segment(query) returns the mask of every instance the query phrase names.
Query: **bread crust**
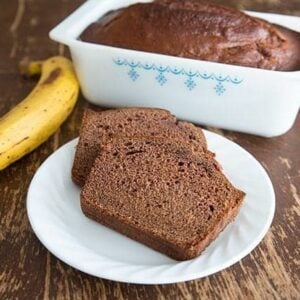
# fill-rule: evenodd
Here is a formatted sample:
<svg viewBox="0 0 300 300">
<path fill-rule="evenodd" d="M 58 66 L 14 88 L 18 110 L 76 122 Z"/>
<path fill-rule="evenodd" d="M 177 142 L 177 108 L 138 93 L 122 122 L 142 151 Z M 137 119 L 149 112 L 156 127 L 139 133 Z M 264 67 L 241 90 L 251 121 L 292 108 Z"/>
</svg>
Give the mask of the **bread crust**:
<svg viewBox="0 0 300 300">
<path fill-rule="evenodd" d="M 266 69 L 288 71 L 300 69 L 300 34 L 295 31 L 280 27 L 246 14 L 238 10 L 226 7 L 206 1 L 196 0 L 159 0 L 149 3 L 138 3 L 116 11 L 112 11 L 86 28 L 79 38 L 83 41 L 123 48 L 202 60 Z"/>
</svg>

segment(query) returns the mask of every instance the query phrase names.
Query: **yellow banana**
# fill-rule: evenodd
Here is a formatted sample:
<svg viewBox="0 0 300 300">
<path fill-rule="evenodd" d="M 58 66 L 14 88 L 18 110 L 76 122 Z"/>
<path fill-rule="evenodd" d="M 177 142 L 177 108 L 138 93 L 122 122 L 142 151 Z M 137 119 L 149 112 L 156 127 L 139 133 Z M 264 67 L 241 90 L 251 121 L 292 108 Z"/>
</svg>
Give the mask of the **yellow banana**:
<svg viewBox="0 0 300 300">
<path fill-rule="evenodd" d="M 2 170 L 12 163 L 24 156 L 36 148 L 49 138 L 60 126 L 64 122 L 75 106 L 79 90 L 79 85 L 70 60 L 60 56 L 56 56 L 40 62 L 32 62 L 27 66 L 25 71 L 30 75 L 41 73 L 40 79 L 36 86 L 26 98 L 0 119 L 0 170 Z"/>
</svg>

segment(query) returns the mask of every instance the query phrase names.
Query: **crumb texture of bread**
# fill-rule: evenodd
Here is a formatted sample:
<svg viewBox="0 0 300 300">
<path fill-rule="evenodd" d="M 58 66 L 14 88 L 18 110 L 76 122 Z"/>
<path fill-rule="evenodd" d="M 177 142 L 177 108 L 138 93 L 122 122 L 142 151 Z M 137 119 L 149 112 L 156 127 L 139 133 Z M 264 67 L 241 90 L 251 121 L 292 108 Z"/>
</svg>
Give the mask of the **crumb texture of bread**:
<svg viewBox="0 0 300 300">
<path fill-rule="evenodd" d="M 101 146 L 106 141 L 116 136 L 129 137 L 133 138 L 139 136 L 149 136 L 155 138 L 166 138 L 174 140 L 183 140 L 190 144 L 196 152 L 206 148 L 206 140 L 201 129 L 190 123 L 178 121 L 171 113 L 163 109 L 151 108 L 124 108 L 122 109 L 115 109 L 97 112 L 93 110 L 87 109 L 84 114 L 81 127 L 79 142 L 76 149 L 75 157 L 72 169 L 72 178 L 74 182 L 80 186 L 83 186 Z"/>
<path fill-rule="evenodd" d="M 223 174 L 214 158 L 207 151 L 201 154 L 193 152 L 190 146 L 184 140 L 170 141 L 163 139 L 146 137 L 135 140 L 128 138 L 115 138 L 103 145 L 84 186 L 81 193 L 81 207 L 86 216 L 95 220 L 177 260 L 187 260 L 198 256 L 235 216 L 238 212 L 245 194 L 234 187 Z"/>
</svg>

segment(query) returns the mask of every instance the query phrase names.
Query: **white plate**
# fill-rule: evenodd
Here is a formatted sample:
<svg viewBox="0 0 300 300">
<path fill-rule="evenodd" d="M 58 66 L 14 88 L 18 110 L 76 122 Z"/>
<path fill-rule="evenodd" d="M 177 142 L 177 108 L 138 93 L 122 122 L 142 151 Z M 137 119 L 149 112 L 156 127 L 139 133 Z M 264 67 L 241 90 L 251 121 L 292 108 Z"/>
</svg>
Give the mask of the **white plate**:
<svg viewBox="0 0 300 300">
<path fill-rule="evenodd" d="M 66 263 L 84 272 L 106 279 L 132 283 L 155 284 L 172 283 L 200 278 L 214 273 L 228 267 L 241 259 L 256 247 L 266 233 L 272 221 L 275 208 L 275 197 L 271 181 L 265 171 L 255 158 L 239 146 L 225 138 L 205 130 L 209 148 L 217 154 L 217 158 L 222 165 L 226 174 L 234 185 L 247 193 L 244 203 L 238 216 L 198 258 L 183 262 L 178 262 L 103 226 L 85 217 L 82 213 L 80 207 L 80 189 L 71 182 L 71 169 L 77 140 L 73 140 L 59 149 L 46 160 L 36 173 L 29 188 L 27 200 L 27 212 L 32 227 L 38 238 L 49 251 Z"/>
</svg>

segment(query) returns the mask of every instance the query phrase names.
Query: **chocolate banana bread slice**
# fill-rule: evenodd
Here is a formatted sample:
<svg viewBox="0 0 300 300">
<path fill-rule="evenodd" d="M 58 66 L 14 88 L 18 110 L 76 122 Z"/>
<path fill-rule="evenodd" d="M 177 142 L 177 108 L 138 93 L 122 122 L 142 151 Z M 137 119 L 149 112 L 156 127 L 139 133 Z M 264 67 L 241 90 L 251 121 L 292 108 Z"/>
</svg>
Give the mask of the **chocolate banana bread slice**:
<svg viewBox="0 0 300 300">
<path fill-rule="evenodd" d="M 72 178 L 74 182 L 80 186 L 84 185 L 86 178 L 90 171 L 92 165 L 99 151 L 99 147 L 104 141 L 117 135 L 126 137 L 145 136 L 168 138 L 173 140 L 182 139 L 191 145 L 194 150 L 201 151 L 201 149 L 206 148 L 206 141 L 202 130 L 189 123 L 185 122 L 177 121 L 175 117 L 169 112 L 165 110 L 152 108 L 124 108 L 122 109 L 116 109 L 97 112 L 89 109 L 85 111 L 82 123 L 79 141 L 76 152 L 72 170 Z"/>
<path fill-rule="evenodd" d="M 95 162 L 81 193 L 81 204 L 82 210 L 86 216 L 127 236 L 169 256 L 177 260 L 187 260 L 198 256 L 237 215 L 245 194 L 233 186 L 224 175 L 213 157 L 205 151 L 200 155 L 191 151 L 190 147 L 181 141 L 171 141 L 149 138 L 140 138 L 135 140 L 123 138 L 112 140 L 102 148 Z"/>
</svg>

